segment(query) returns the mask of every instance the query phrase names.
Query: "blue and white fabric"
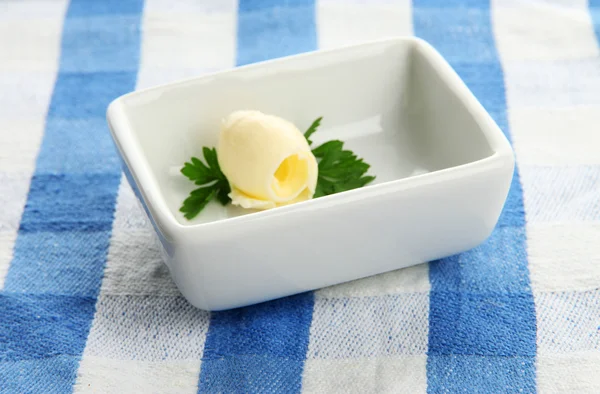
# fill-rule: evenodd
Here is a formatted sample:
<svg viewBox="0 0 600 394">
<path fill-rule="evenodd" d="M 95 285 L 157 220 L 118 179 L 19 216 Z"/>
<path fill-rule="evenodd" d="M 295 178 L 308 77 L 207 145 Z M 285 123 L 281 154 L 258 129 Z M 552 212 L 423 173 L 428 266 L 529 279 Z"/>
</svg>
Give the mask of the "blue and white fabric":
<svg viewBox="0 0 600 394">
<path fill-rule="evenodd" d="M 0 393 L 252 393 L 256 392 L 315 393 L 600 393 L 600 0 L 369 0 L 5 0 L 0 3 Z M 124 178 L 104 120 L 109 101 L 129 91 L 267 59 L 396 35 L 416 35 L 428 41 L 444 55 L 508 136 L 516 152 L 517 167 L 507 204 L 494 233 L 484 244 L 468 252 L 418 266 L 241 309 L 208 314 L 189 305 L 174 286 L 152 241 L 152 234 Z"/>
</svg>

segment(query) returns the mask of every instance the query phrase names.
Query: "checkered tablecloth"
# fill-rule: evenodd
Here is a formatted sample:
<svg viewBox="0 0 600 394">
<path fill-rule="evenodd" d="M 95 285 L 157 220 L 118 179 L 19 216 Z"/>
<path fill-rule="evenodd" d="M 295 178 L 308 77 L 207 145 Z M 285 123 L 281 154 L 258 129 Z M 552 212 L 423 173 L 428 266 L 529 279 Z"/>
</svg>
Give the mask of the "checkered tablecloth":
<svg viewBox="0 0 600 394">
<path fill-rule="evenodd" d="M 600 393 L 600 22 L 600 0 L 459 0 L 238 0 L 4 0 L 0 2 L 0 393 L 63 393 L 72 391 L 105 393 L 280 392 L 333 393 L 478 393 Z M 251 62 L 394 35 L 415 35 L 426 39 L 444 55 L 509 137 L 516 153 L 517 167 L 509 198 L 496 230 L 485 244 L 463 254 L 366 279 L 237 310 L 211 313 L 192 308 L 179 294 L 162 263 L 144 219 L 123 176 L 105 123 L 105 110 L 110 100 L 133 90 Z"/>
</svg>

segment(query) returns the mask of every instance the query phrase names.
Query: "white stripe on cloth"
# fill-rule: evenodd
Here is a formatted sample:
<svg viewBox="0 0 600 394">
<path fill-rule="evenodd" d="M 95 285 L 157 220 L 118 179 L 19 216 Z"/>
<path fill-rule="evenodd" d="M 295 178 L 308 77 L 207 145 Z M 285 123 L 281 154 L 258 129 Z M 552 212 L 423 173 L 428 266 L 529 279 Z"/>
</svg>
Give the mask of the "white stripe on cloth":
<svg viewBox="0 0 600 394">
<path fill-rule="evenodd" d="M 589 106 L 596 107 L 600 106 L 600 97 L 597 93 L 600 89 L 600 57 L 550 61 L 533 61 L 511 62 L 504 64 L 507 89 L 507 93 L 511 98 L 509 109 L 537 108 L 552 109 L 561 109 L 579 106 Z"/>
<path fill-rule="evenodd" d="M 538 333 L 537 338 L 538 350 L 540 354 L 551 353 L 567 353 L 587 351 L 600 351 L 600 288 L 585 292 L 578 292 L 536 293 L 536 300 Z"/>
<path fill-rule="evenodd" d="M 584 291 L 596 289 L 600 286 L 600 222 L 566 222 L 533 224 L 528 226 L 528 249 L 530 274 L 533 289 L 537 292 Z"/>
<path fill-rule="evenodd" d="M 155 236 L 127 181 L 123 178 L 120 186 L 111 242 L 96 312 L 81 363 L 75 388 L 76 392 L 159 392 L 196 393 L 205 339 L 209 321 L 209 313 L 192 307 L 180 294 L 162 261 Z M 237 2 L 231 0 L 200 3 L 190 0 L 175 3 L 162 0 L 148 0 L 144 8 L 141 59 L 137 88 L 143 88 L 205 73 L 205 72 L 234 66 L 236 19 Z"/>
<path fill-rule="evenodd" d="M 236 46 L 237 0 L 212 0 L 200 2 L 189 0 L 175 2 L 164 0 L 148 0 L 144 12 L 142 50 L 142 64 L 138 78 L 138 87 L 143 88 L 176 81 L 182 79 L 199 76 L 205 73 L 230 68 L 235 65 Z"/>
<path fill-rule="evenodd" d="M 566 222 L 583 222 L 598 221 L 600 217 L 600 202 L 598 198 L 600 194 L 600 166 L 521 166 L 521 179 L 523 184 L 524 202 L 528 224 Z"/>
<path fill-rule="evenodd" d="M 426 392 L 427 384 L 426 376 L 423 372 L 425 368 L 427 356 L 423 355 L 407 355 L 381 356 L 369 358 L 341 359 L 334 360 L 318 359 L 307 360 L 305 364 L 304 373 L 306 377 L 303 382 L 303 393 L 327 393 L 362 394 L 403 393 L 410 394 Z"/>
<path fill-rule="evenodd" d="M 541 2 L 499 1 L 495 3 L 493 16 L 498 46 L 505 70 L 510 126 L 521 175 L 527 221 L 528 256 L 531 281 L 536 307 L 537 331 L 537 389 L 544 393 L 581 392 L 600 392 L 600 376 L 597 372 L 600 361 L 600 292 L 597 287 L 600 280 L 600 248 L 597 241 L 600 236 L 600 204 L 597 197 L 600 190 L 600 157 L 594 147 L 599 141 L 592 124 L 598 123 L 600 104 L 597 93 L 600 82 L 600 59 L 598 47 L 586 1 L 553 0 Z"/>
<path fill-rule="evenodd" d="M 600 375 L 598 374 L 600 362 L 600 290 L 596 289 L 588 292 L 536 293 L 536 301 L 538 332 L 537 378 L 539 391 L 545 393 L 562 393 L 566 392 L 589 393 L 595 393 L 600 391 Z"/>
<path fill-rule="evenodd" d="M 326 298 L 361 297 L 391 295 L 409 293 L 428 293 L 430 289 L 429 274 L 428 264 L 420 264 L 418 265 L 349 282 L 321 289 L 317 292 L 319 297 Z"/>
<path fill-rule="evenodd" d="M 104 295 L 98 302 L 93 331 L 87 341 L 85 356 L 101 357 L 116 360 L 160 361 L 185 360 L 197 362 L 199 368 L 204 345 L 204 338 L 207 331 L 209 314 L 192 306 L 182 297 L 132 295 L 128 296 L 118 295 Z"/>
<path fill-rule="evenodd" d="M 551 109 L 538 108 L 514 109 L 509 112 L 510 123 L 514 129 L 518 130 L 519 134 L 513 136 L 514 144 L 520 159 L 520 164 L 526 166 L 532 165 L 555 166 L 580 165 L 600 165 L 600 135 L 597 131 L 597 127 L 600 123 L 600 106 L 581 106 L 574 107 Z"/>
<path fill-rule="evenodd" d="M 570 1 L 556 0 L 529 2 L 514 0 L 494 0 L 493 15 L 495 35 L 505 74 L 508 103 L 510 111 L 526 108 L 547 109 L 568 109 L 574 106 L 600 106 L 600 98 L 596 93 L 600 87 L 600 75 L 597 71 L 600 66 L 599 50 L 594 33 L 593 25 L 587 7 L 587 1 L 583 0 Z M 515 143 L 520 136 L 513 132 Z"/>
<path fill-rule="evenodd" d="M 54 75 L 57 70 L 60 50 L 60 42 L 64 18 L 67 7 L 68 1 L 64 0 L 49 1 L 45 0 L 27 0 L 25 1 L 5 1 L 0 4 L 0 55 L 2 60 L 0 64 L 0 72 L 21 71 L 21 72 L 42 71 L 52 74 L 49 79 L 54 83 Z M 19 90 L 6 90 L 17 94 Z"/>
<path fill-rule="evenodd" d="M 600 362 L 600 352 L 596 351 L 589 352 L 580 352 L 561 354 L 560 353 L 548 354 L 543 353 L 537 356 L 537 385 L 539 393 L 550 394 L 577 393 L 597 393 L 600 386 L 600 376 L 598 373 Z"/>
<path fill-rule="evenodd" d="M 412 23 L 411 2 L 407 0 L 376 0 L 372 1 L 356 0 L 347 1 L 339 0 L 319 0 L 316 9 L 317 15 L 318 37 L 319 47 L 327 49 L 386 37 L 402 35 L 412 35 Z"/>
<path fill-rule="evenodd" d="M 428 327 L 429 299 L 428 292 L 430 288 L 427 264 L 411 267 L 322 289 L 315 292 L 315 302 L 307 356 L 303 374 L 302 391 L 308 393 L 336 392 L 355 393 L 408 392 L 415 393 L 427 391 L 426 358 L 428 331 L 423 327 Z M 331 48 L 396 35 L 412 35 L 412 18 L 410 2 L 405 0 L 351 1 L 322 0 L 317 2 L 318 38 L 320 48 Z"/>
<path fill-rule="evenodd" d="M 305 392 L 339 392 L 352 393 L 399 392 L 406 390 L 413 393 L 426 391 L 426 354 L 428 343 L 428 333 L 423 328 L 428 326 L 429 298 L 428 293 L 406 293 L 393 295 L 371 296 L 348 298 L 322 298 L 318 292 L 316 296 L 310 335 L 310 340 L 303 379 L 303 388 Z"/>
<path fill-rule="evenodd" d="M 592 22 L 588 12 L 586 0 L 566 0 L 534 1 L 512 0 L 491 0 L 494 12 L 493 18 L 495 34 L 498 38 L 497 47 L 505 62 L 526 61 L 552 61 L 596 57 L 600 53 L 596 45 Z"/>
<path fill-rule="evenodd" d="M 311 329 L 311 338 L 306 359 L 349 359 L 390 355 L 421 355 L 427 352 L 428 334 L 422 327 L 427 326 L 429 309 L 428 293 L 410 293 L 369 297 L 345 298 L 323 298 L 317 293 L 315 299 L 315 304 Z"/>
<path fill-rule="evenodd" d="M 519 0 L 494 0 L 494 25 L 499 49 L 507 77 L 507 94 L 509 98 L 509 117 L 515 149 L 521 166 L 537 165 L 546 166 L 600 164 L 600 156 L 596 147 L 600 144 L 600 135 L 594 131 L 594 125 L 600 121 L 600 107 L 597 99 L 588 100 L 597 90 L 586 85 L 600 82 L 597 69 L 600 52 L 596 40 L 592 21 L 585 0 L 569 1 L 524 2 Z M 593 76 L 590 80 L 582 79 L 587 75 Z"/>
<path fill-rule="evenodd" d="M 88 356 L 80 363 L 80 369 L 84 369 L 88 372 L 85 384 L 79 382 L 75 388 L 75 392 L 104 393 L 156 393 L 165 394 L 196 393 L 199 367 L 199 362 L 190 360 L 178 361 L 150 361 L 128 360 L 117 360 L 100 357 Z M 128 374 L 127 379 L 123 379 L 124 370 Z"/>
<path fill-rule="evenodd" d="M 63 22 L 67 4 L 66 0 L 49 2 L 41 1 L 4 2 L 0 6 L 0 181 L 0 206 L 2 207 L 3 219 L 0 223 L 0 290 L 4 285 L 4 280 L 13 257 L 13 250 L 23 209 L 26 202 L 31 178 L 35 169 L 35 161 L 43 134 L 45 123 L 45 119 L 56 78 L 60 53 L 60 45 Z"/>
</svg>

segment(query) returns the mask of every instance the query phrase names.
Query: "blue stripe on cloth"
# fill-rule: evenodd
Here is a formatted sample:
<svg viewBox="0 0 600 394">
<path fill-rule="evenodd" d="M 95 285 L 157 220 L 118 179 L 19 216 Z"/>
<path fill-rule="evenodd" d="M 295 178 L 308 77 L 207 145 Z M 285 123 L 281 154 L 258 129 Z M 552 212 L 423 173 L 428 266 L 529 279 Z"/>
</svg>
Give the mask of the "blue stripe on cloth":
<svg viewBox="0 0 600 394">
<path fill-rule="evenodd" d="M 431 283 L 427 372 L 429 392 L 535 392 L 536 319 L 527 261 L 524 205 L 519 173 L 516 169 L 510 193 L 496 229 L 486 242 L 473 250 L 430 263 L 430 279 Z M 504 131 L 510 141 L 502 66 L 497 53 L 491 23 L 491 10 L 488 2 L 471 0 L 450 3 L 440 0 L 416 0 L 413 4 L 414 29 L 416 35 L 428 41 L 444 55 Z"/>
<path fill-rule="evenodd" d="M 312 293 L 307 293 L 235 310 L 213 313 L 211 319 L 204 350 L 199 386 L 199 393 L 230 392 L 250 393 L 263 392 L 299 392 L 301 388 L 302 374 L 309 338 L 309 330 L 311 325 L 314 302 Z"/>
<path fill-rule="evenodd" d="M 592 21 L 597 41 L 600 43 L 600 0 L 590 0 L 588 1 L 589 11 Z"/>
<path fill-rule="evenodd" d="M 56 355 L 49 358 L 0 362 L 0 393 L 6 394 L 23 393 L 33 394 L 40 393 L 67 393 L 71 392 L 71 385 L 66 383 L 73 379 L 73 371 L 77 370 L 79 362 L 79 356 L 72 356 Z M 4 377 L 10 377 L 10 380 L 2 380 Z"/>
<path fill-rule="evenodd" d="M 14 250 L 14 254 L 0 299 L 0 315 L 4 317 L 0 324 L 0 382 L 15 392 L 71 392 L 93 317 L 109 244 L 117 191 L 121 175 L 118 159 L 110 138 L 105 119 L 106 108 L 111 100 L 134 89 L 139 61 L 142 0 L 111 0 L 93 3 L 86 0 L 72 0 L 66 13 L 62 34 L 60 66 L 47 116 L 46 126 Z"/>
<path fill-rule="evenodd" d="M 198 392 L 299 392 L 301 388 L 303 366 L 308 346 L 314 301 L 312 292 L 298 295 L 240 309 L 213 313 L 206 340 L 200 375 Z M 313 0 L 258 1 L 254 0 L 240 0 L 238 8 L 238 36 L 237 64 L 241 65 L 313 50 L 317 48 L 315 18 L 315 5 Z"/>
<path fill-rule="evenodd" d="M 80 343 L 86 339 L 87 333 L 86 329 L 89 325 L 88 315 L 94 312 L 95 299 L 89 297 L 46 295 L 42 294 L 32 295 L 6 293 L 0 295 L 0 311 L 3 318 L 0 322 L 1 338 L 6 338 L 0 358 L 0 362 L 40 359 L 57 355 L 76 355 L 80 348 Z M 23 320 L 24 316 L 34 316 L 34 319 L 28 318 Z"/>
<path fill-rule="evenodd" d="M 317 48 L 317 34 L 315 20 L 315 7 L 314 0 L 240 0 L 238 5 L 237 58 L 237 65 L 243 65 L 314 50 Z"/>
</svg>

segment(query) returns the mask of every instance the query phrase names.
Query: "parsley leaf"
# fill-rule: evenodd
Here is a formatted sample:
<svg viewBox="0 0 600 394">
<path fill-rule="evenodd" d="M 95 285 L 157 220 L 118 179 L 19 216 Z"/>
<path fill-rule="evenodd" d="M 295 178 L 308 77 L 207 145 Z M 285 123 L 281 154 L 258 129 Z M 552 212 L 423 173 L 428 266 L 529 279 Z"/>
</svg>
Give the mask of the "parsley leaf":
<svg viewBox="0 0 600 394">
<path fill-rule="evenodd" d="M 214 180 L 208 167 L 198 159 L 195 157 L 191 157 L 191 163 L 186 162 L 184 166 L 181 171 L 186 177 L 192 181 L 197 184 L 204 184 L 210 182 Z"/>
<path fill-rule="evenodd" d="M 184 201 L 180 211 L 184 213 L 184 217 L 189 220 L 195 217 L 199 212 L 203 210 L 208 203 L 216 194 L 216 190 L 209 186 L 194 190 Z"/>
<path fill-rule="evenodd" d="M 344 143 L 339 140 L 333 140 L 324 143 L 312 150 L 313 154 L 318 160 L 318 179 L 315 191 L 314 198 L 350 190 L 362 187 L 374 180 L 374 176 L 365 175 L 370 166 L 351 151 L 343 149 Z M 316 131 L 323 117 L 319 117 L 314 121 L 304 135 L 310 146 L 312 142 L 309 137 Z"/>
<path fill-rule="evenodd" d="M 322 119 L 322 117 L 319 117 L 313 122 L 304 134 L 305 137 L 309 145 L 313 144 L 312 143 L 311 139 L 310 141 L 310 136 L 315 132 L 320 125 L 320 123 Z"/>
<path fill-rule="evenodd" d="M 228 195 L 230 191 L 229 183 L 219 167 L 216 149 L 204 147 L 203 152 L 204 159 L 208 165 L 204 164 L 201 160 L 195 157 L 190 158 L 190 162 L 186 162 L 180 172 L 197 185 L 202 187 L 193 190 L 184 201 L 180 209 L 186 219 L 192 219 L 200 213 L 212 199 L 216 198 L 222 205 L 227 205 L 231 200 Z"/>
<path fill-rule="evenodd" d="M 203 155 L 209 166 L 212 174 L 215 178 L 220 179 L 225 179 L 224 175 L 221 171 L 218 161 L 216 150 L 215 148 L 209 149 L 211 148 L 203 147 Z"/>
</svg>

